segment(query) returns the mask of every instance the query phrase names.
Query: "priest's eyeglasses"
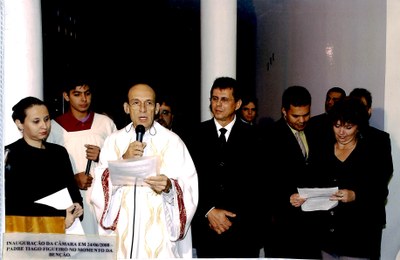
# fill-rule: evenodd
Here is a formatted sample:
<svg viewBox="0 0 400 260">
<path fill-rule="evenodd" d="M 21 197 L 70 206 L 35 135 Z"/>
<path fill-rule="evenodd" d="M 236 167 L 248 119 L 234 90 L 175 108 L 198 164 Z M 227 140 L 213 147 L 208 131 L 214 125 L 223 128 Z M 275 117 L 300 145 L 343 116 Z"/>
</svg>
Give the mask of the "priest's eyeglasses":
<svg viewBox="0 0 400 260">
<path fill-rule="evenodd" d="M 149 108 L 154 108 L 155 106 L 155 102 L 151 100 L 147 100 L 143 102 L 135 99 L 136 100 L 131 100 L 129 104 L 133 110 L 139 110 L 143 105 L 146 109 Z"/>
</svg>

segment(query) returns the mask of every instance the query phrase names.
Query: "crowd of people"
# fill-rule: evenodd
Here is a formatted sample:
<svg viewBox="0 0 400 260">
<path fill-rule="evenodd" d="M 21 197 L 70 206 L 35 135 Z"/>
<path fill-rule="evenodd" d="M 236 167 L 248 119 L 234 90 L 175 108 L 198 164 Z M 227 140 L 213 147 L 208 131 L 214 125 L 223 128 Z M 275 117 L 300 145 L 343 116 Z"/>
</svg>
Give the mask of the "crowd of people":
<svg viewBox="0 0 400 260">
<path fill-rule="evenodd" d="M 237 81 L 230 77 L 218 77 L 210 88 L 210 119 L 200 123 L 188 134 L 174 127 L 175 103 L 166 97 L 159 98 L 154 87 L 145 82 L 136 82 L 128 87 L 123 109 L 132 122 L 118 130 L 111 118 L 93 111 L 91 105 L 94 86 L 84 81 L 72 83 L 64 89 L 63 96 L 69 107 L 68 111 L 51 120 L 46 103 L 34 97 L 24 98 L 13 107 L 12 118 L 22 135 L 21 139 L 5 147 L 7 154 L 5 168 L 6 216 L 64 216 L 66 231 L 78 218 L 82 223 L 84 235 L 117 236 L 116 256 L 120 259 L 151 258 L 258 258 L 262 255 L 269 258 L 300 259 L 362 259 L 379 260 L 380 256 L 382 232 L 386 223 L 385 204 L 389 192 L 388 185 L 393 172 L 390 134 L 369 125 L 372 108 L 372 95 L 367 89 L 355 88 L 348 94 L 337 85 L 327 91 L 324 114 L 311 116 L 312 97 L 306 87 L 297 85 L 287 87 L 282 94 L 280 119 L 260 128 L 257 123 L 258 104 L 255 96 L 244 95 Z M 40 199 L 63 189 L 67 188 L 74 204 L 62 211 L 35 202 Z M 48 186 L 42 179 L 56 180 Z M 20 196 L 22 189 L 26 194 L 25 198 Z"/>
</svg>

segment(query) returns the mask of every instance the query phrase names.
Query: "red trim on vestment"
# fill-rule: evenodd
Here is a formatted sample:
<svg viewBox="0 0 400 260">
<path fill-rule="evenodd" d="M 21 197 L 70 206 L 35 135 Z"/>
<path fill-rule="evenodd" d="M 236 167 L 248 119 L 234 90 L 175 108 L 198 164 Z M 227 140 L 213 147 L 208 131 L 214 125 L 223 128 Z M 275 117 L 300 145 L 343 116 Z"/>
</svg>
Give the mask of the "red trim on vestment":
<svg viewBox="0 0 400 260">
<path fill-rule="evenodd" d="M 177 180 L 171 179 L 174 181 L 175 187 L 177 193 L 178 203 L 180 218 L 180 224 L 181 222 L 179 238 L 177 239 L 182 239 L 185 233 L 185 228 L 187 220 L 187 216 L 183 198 L 183 193 L 181 188 Z"/>
<path fill-rule="evenodd" d="M 104 218 L 107 211 L 108 211 L 109 201 L 109 171 L 107 167 L 103 173 L 101 178 L 103 191 L 104 192 L 105 206 L 103 211 L 102 216 L 100 220 L 100 224 L 103 229 L 110 230 L 110 229 L 114 231 L 117 228 L 118 218 L 119 220 L 120 208 L 117 215 L 111 226 L 107 227 L 104 226 L 103 223 Z"/>
</svg>

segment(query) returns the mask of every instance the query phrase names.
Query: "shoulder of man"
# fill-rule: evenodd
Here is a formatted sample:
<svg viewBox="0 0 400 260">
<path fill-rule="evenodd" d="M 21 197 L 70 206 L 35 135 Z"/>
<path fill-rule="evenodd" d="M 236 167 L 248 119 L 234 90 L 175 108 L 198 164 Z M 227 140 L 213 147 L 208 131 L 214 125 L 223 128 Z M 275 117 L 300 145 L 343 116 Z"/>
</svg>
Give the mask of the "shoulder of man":
<svg viewBox="0 0 400 260">
<path fill-rule="evenodd" d="M 389 133 L 386 132 L 375 127 L 371 126 L 369 126 L 365 134 L 367 138 L 376 139 L 381 139 L 379 140 L 386 139 L 390 139 L 390 137 Z"/>
</svg>

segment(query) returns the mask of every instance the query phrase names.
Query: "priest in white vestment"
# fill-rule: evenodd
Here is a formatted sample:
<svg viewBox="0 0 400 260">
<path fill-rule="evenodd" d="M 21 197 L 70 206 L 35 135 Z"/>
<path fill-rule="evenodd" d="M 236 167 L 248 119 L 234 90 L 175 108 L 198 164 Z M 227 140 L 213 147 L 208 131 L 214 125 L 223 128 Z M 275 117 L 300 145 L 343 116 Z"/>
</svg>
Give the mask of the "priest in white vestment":
<svg viewBox="0 0 400 260">
<path fill-rule="evenodd" d="M 197 173 L 191 157 L 184 143 L 179 136 L 154 121 L 154 117 L 159 109 L 159 104 L 155 100 L 155 92 L 151 87 L 145 84 L 136 84 L 129 90 L 128 99 L 124 104 L 125 113 L 130 114 L 132 122 L 124 128 L 110 135 L 105 141 L 100 153 L 100 165 L 96 168 L 91 200 L 95 208 L 99 224 L 100 235 L 117 235 L 117 259 L 150 258 L 192 258 L 192 242 L 190 225 L 198 204 L 198 184 Z M 158 176 L 147 177 L 145 186 L 133 185 L 113 186 L 108 168 L 109 161 L 133 158 L 144 156 L 156 156 L 159 163 Z M 143 125 L 145 129 L 142 142 L 137 141 L 136 125 Z"/>
</svg>

